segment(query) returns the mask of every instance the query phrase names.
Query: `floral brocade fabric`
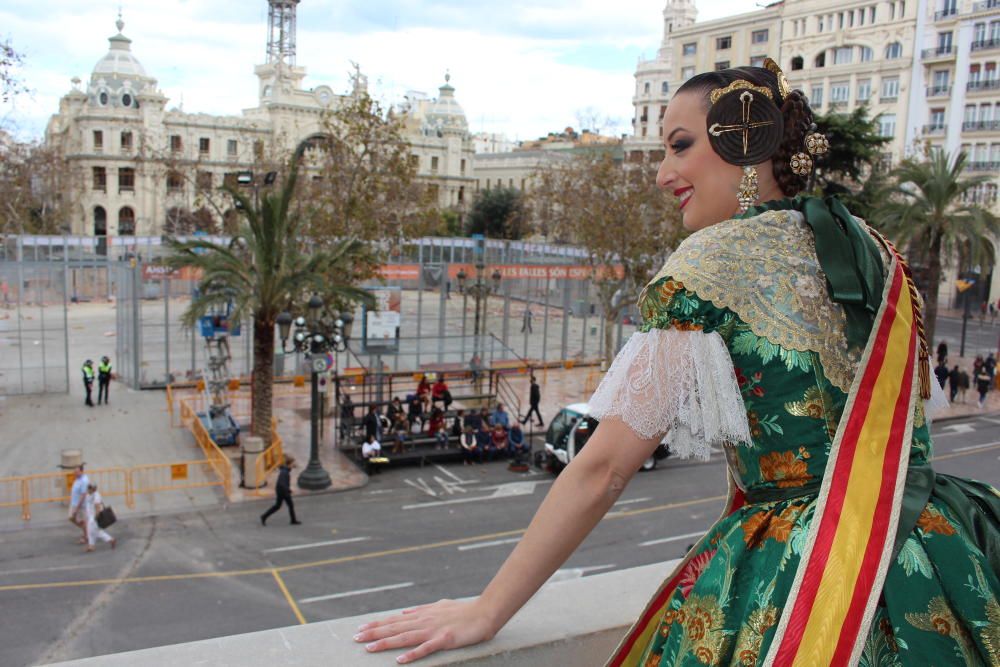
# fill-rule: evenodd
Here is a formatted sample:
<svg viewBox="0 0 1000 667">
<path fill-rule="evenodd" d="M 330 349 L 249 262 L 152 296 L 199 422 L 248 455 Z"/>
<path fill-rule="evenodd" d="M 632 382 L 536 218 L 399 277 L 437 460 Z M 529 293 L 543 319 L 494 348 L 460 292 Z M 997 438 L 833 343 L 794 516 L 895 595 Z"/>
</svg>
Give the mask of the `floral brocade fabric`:
<svg viewBox="0 0 1000 667">
<path fill-rule="evenodd" d="M 747 504 L 715 523 L 688 556 L 680 573 L 680 581 L 640 664 L 651 666 L 737 665 L 747 667 L 763 664 L 798 567 L 815 509 L 817 494 L 847 397 L 843 364 L 850 362 L 850 380 L 858 363 L 839 344 L 827 344 L 823 350 L 782 343 L 795 338 L 774 333 L 780 312 L 761 328 L 759 311 L 774 296 L 726 293 L 723 306 L 691 287 L 704 284 L 704 273 L 693 265 L 717 267 L 732 260 L 730 250 L 752 256 L 756 248 L 726 243 L 726 229 L 713 230 L 709 246 L 699 245 L 700 231 L 684 243 L 644 292 L 640 304 L 647 330 L 677 328 L 718 333 L 726 343 L 745 405 L 753 445 L 726 448 L 730 471 L 741 488 L 752 491 L 782 490 L 785 499 Z M 1000 574 L 985 554 L 981 535 L 974 535 L 934 491 L 922 514 L 889 566 L 883 590 L 859 665 L 866 667 L 985 665 L 1000 667 Z M 731 290 L 754 290 L 760 279 L 777 281 L 816 260 L 814 252 L 771 233 L 766 237 L 768 262 L 754 264 L 773 275 L 749 277 L 742 285 L 730 282 Z M 925 462 L 931 457 L 931 440 L 922 405 L 917 405 L 910 454 L 911 465 Z M 809 321 L 839 308 L 831 304 L 829 308 L 806 308 L 796 326 L 803 332 L 832 332 L 838 323 Z M 753 303 L 756 327 L 739 308 Z M 827 365 L 832 359 L 842 377 L 832 382 Z M 983 517 L 987 531 L 998 531 L 995 517 Z M 736 228 L 750 221 L 731 221 L 729 234 L 746 234 Z M 803 226 L 800 219 L 784 216 L 785 223 Z M 717 256 L 721 247 L 727 247 L 725 258 Z M 783 294 L 786 303 L 796 297 Z"/>
</svg>

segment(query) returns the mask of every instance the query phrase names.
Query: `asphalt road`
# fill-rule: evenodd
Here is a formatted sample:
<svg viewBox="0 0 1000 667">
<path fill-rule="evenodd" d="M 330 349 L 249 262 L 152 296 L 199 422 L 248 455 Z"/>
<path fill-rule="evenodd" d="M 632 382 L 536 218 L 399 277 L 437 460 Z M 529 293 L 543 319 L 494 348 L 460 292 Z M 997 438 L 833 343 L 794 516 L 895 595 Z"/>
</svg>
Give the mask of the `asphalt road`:
<svg viewBox="0 0 1000 667">
<path fill-rule="evenodd" d="M 968 320 L 966 328 L 966 356 L 973 357 L 980 354 L 985 357 L 990 351 L 996 353 L 1000 345 L 1000 315 L 992 323 L 988 314 L 981 324 L 977 314 Z M 960 350 L 962 318 L 938 316 L 936 324 L 935 340 L 931 346 L 931 355 L 936 356 L 937 343 L 943 339 L 947 341 L 949 349 L 949 355 L 954 358 L 959 355 Z"/>
<path fill-rule="evenodd" d="M 111 529 L 119 539 L 119 548 L 84 555 L 69 524 L 33 528 L 0 536 L 0 664 L 11 667 L 38 664 L 336 618 L 478 593 L 514 546 L 553 480 L 547 473 L 513 474 L 500 463 L 477 467 L 453 465 L 387 471 L 362 490 L 300 499 L 297 506 L 303 526 L 290 526 L 284 509 L 263 528 L 257 518 L 266 503 L 250 503 L 202 512 L 129 519 Z M 668 459 L 652 472 L 639 474 L 616 506 L 555 577 L 570 578 L 677 558 L 720 513 L 724 492 L 724 463 L 717 455 L 705 463 Z M 1000 417 L 985 416 L 946 423 L 935 428 L 936 470 L 1000 483 Z"/>
</svg>

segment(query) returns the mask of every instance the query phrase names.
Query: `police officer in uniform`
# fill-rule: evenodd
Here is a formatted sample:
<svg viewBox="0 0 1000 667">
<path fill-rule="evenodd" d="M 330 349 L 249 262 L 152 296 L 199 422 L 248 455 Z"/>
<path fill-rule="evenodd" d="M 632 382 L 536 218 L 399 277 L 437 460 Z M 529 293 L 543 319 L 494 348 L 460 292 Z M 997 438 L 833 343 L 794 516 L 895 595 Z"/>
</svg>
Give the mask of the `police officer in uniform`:
<svg viewBox="0 0 1000 667">
<path fill-rule="evenodd" d="M 92 388 L 95 376 L 92 360 L 88 359 L 84 363 L 82 369 L 83 381 L 86 393 L 85 406 L 94 407 L 94 404 L 92 400 Z"/>
<path fill-rule="evenodd" d="M 99 386 L 98 405 L 101 404 L 102 396 L 106 406 L 108 403 L 109 393 L 109 389 L 111 378 L 112 368 L 109 357 L 103 356 L 98 367 L 98 382 Z"/>
</svg>

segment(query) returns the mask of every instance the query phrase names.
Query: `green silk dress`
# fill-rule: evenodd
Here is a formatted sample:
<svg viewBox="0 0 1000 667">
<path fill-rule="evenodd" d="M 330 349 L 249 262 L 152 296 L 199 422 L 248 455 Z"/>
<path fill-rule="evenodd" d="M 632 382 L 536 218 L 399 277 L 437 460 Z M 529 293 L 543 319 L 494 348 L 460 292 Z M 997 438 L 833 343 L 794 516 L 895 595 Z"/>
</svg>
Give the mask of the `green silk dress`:
<svg viewBox="0 0 1000 667">
<path fill-rule="evenodd" d="M 796 211 L 770 211 L 748 219 L 727 221 L 695 233 L 680 246 L 639 299 L 644 323 L 629 345 L 644 346 L 642 336 L 720 336 L 728 355 L 749 433 L 748 442 L 707 443 L 725 447 L 730 475 L 747 496 L 747 504 L 715 523 L 692 550 L 641 664 L 665 666 L 726 665 L 763 665 L 807 538 L 819 487 L 861 353 L 847 348 L 843 310 L 828 297 L 809 228 Z M 859 664 L 868 667 L 968 665 L 1000 665 L 1000 495 L 989 485 L 939 475 L 926 505 L 909 534 L 899 539 Z M 911 467 L 927 463 L 934 452 L 922 401 L 917 403 L 909 458 Z M 595 394 L 595 403 L 624 402 L 629 392 L 612 379 Z M 694 427 L 675 411 L 668 424 L 705 437 L 706 428 Z M 603 407 L 600 415 L 617 414 L 627 423 L 638 423 L 624 411 Z M 707 455 L 707 449 L 681 447 L 681 454 Z M 698 393 L 711 394 L 702 371 Z M 632 351 L 633 365 L 645 362 Z M 654 429 L 636 430 L 647 438 Z M 670 376 L 652 382 L 676 382 Z"/>
</svg>

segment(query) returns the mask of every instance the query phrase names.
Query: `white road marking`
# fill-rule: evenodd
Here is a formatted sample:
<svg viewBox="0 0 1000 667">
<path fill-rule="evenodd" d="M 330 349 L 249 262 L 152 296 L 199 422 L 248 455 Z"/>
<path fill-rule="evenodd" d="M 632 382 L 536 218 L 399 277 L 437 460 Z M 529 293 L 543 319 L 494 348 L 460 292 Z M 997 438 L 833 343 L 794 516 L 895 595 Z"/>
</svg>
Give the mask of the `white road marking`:
<svg viewBox="0 0 1000 667">
<path fill-rule="evenodd" d="M 521 538 L 518 537 L 504 539 L 463 545 L 457 547 L 458 551 L 463 551 L 502 545 L 519 542 Z"/>
<path fill-rule="evenodd" d="M 546 583 L 553 583 L 581 578 L 590 572 L 612 569 L 617 566 L 613 564 L 605 564 L 607 565 L 588 566 L 576 568 L 567 568 L 558 570 L 548 579 Z"/>
<path fill-rule="evenodd" d="M 455 474 L 451 471 L 438 464 L 433 465 L 444 474 L 452 478 L 456 484 L 472 484 L 477 483 L 477 480 L 464 480 Z"/>
<path fill-rule="evenodd" d="M 977 450 L 997 446 L 1000 442 L 992 442 L 990 443 L 986 443 L 956 448 L 950 451 L 956 452 Z"/>
<path fill-rule="evenodd" d="M 462 482 L 453 482 L 446 480 L 439 476 L 434 476 L 434 480 L 440 484 L 442 488 L 448 495 L 452 495 L 457 492 L 466 493 L 466 490 L 461 486 Z"/>
<path fill-rule="evenodd" d="M 537 485 L 551 483 L 547 481 L 532 481 L 512 482 L 494 486 L 492 494 L 484 496 L 467 497 L 411 504 L 402 506 L 401 510 L 419 509 L 487 500 L 520 496 L 533 494 Z M 484 490 L 491 488 L 486 486 Z"/>
<path fill-rule="evenodd" d="M 652 498 L 644 497 L 645 498 L 640 498 L 624 500 L 619 501 L 614 504 L 615 507 L 622 505 L 626 505 L 638 503 L 645 502 L 652 500 Z"/>
<path fill-rule="evenodd" d="M 389 585 L 365 589 L 363 589 L 307 598 L 299 599 L 298 602 L 304 604 L 366 594 L 404 588 L 413 586 L 415 582 L 407 582 L 403 583 Z"/>
<path fill-rule="evenodd" d="M 980 421 L 983 421 L 998 425 L 1000 425 L 1000 419 L 991 418 L 985 417 L 981 418 L 980 417 Z"/>
<path fill-rule="evenodd" d="M 960 434 L 965 434 L 975 432 L 975 427 L 969 424 L 963 424 L 954 424 L 943 426 L 942 430 L 950 431 L 950 433 L 943 434 L 939 434 L 939 437 L 944 436 Z"/>
<path fill-rule="evenodd" d="M 61 571 L 83 569 L 98 567 L 98 564 L 88 564 L 86 565 L 58 566 L 52 567 L 15 570 L 0 571 L 0 577 L 10 575 Z"/>
<path fill-rule="evenodd" d="M 393 489 L 383 489 L 379 490 L 375 490 L 366 492 L 367 495 L 377 495 L 391 493 L 395 490 Z"/>
<path fill-rule="evenodd" d="M 639 543 L 639 546 L 648 546 L 655 545 L 703 536 L 706 531 L 697 532 L 681 535 L 653 540 Z"/>
<path fill-rule="evenodd" d="M 367 541 L 371 537 L 358 537 L 318 542 L 306 544 L 281 547 L 264 550 L 263 553 L 272 553 L 292 551 L 327 546 Z"/>
<path fill-rule="evenodd" d="M 404 482 L 413 487 L 433 497 L 437 497 L 437 493 L 431 489 L 428 483 L 421 478 L 417 478 L 416 482 L 409 479 L 404 479 Z"/>
</svg>

